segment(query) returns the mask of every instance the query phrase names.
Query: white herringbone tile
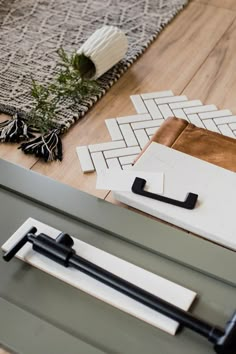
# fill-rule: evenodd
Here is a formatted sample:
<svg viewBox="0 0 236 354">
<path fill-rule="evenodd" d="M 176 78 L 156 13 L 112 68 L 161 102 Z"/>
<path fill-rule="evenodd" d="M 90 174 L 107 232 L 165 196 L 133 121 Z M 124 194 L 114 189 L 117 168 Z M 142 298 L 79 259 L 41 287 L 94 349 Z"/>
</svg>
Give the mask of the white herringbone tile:
<svg viewBox="0 0 236 354">
<path fill-rule="evenodd" d="M 96 170 L 109 168 L 124 169 L 132 168 L 132 164 L 133 160 L 157 130 L 164 120 L 171 116 L 175 116 L 186 120 L 199 127 L 223 134 L 227 136 L 236 138 L 236 117 L 229 109 L 220 110 L 214 105 L 205 105 L 199 100 L 190 100 L 185 96 L 175 96 L 171 90 L 167 91 L 155 92 L 131 96 L 131 100 L 137 112 L 135 115 L 106 119 L 105 122 L 111 138 L 111 142 L 93 144 L 76 148 L 83 172 L 90 172 Z"/>
</svg>

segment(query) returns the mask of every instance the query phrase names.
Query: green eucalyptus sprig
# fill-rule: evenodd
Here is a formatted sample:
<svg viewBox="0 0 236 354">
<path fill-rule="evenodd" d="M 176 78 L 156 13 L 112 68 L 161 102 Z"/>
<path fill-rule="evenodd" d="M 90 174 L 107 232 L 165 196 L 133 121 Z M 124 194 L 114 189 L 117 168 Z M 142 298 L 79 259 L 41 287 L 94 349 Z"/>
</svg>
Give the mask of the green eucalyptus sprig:
<svg viewBox="0 0 236 354">
<path fill-rule="evenodd" d="M 57 52 L 60 60 L 56 66 L 57 68 L 56 73 L 51 83 L 46 86 L 38 83 L 32 78 L 32 83 L 31 94 L 34 101 L 34 105 L 30 113 L 29 124 L 40 131 L 40 133 L 45 133 L 56 127 L 56 117 L 60 110 L 60 105 L 66 101 L 71 102 L 71 106 L 76 107 L 83 99 L 99 93 L 99 87 L 96 81 L 90 80 L 89 77 L 92 77 L 94 72 L 95 68 L 90 60 L 82 54 L 79 55 L 75 53 L 68 55 L 62 47 Z"/>
</svg>

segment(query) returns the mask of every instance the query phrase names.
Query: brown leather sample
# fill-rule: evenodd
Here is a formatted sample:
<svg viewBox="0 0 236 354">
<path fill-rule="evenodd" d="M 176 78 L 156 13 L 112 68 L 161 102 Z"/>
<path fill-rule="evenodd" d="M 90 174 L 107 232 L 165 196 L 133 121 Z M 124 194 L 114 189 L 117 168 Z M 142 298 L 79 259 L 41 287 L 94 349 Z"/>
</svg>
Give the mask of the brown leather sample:
<svg viewBox="0 0 236 354">
<path fill-rule="evenodd" d="M 156 142 L 173 148 L 177 150 L 195 157 L 206 161 L 232 171 L 236 172 L 236 139 L 231 138 L 202 128 L 197 127 L 183 119 L 174 117 L 170 117 L 163 123 L 142 151 L 138 157 L 139 158 L 147 148 L 151 142 Z"/>
</svg>

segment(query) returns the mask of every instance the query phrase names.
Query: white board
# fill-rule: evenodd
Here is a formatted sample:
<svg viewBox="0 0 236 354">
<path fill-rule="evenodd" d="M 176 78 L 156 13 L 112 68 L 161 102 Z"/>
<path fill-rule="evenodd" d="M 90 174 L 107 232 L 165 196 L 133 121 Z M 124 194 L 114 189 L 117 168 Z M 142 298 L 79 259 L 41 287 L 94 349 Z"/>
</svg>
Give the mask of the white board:
<svg viewBox="0 0 236 354">
<path fill-rule="evenodd" d="M 113 192 L 114 198 L 122 202 L 196 234 L 232 249 L 236 251 L 236 174 L 232 172 L 188 155 L 157 143 L 151 143 L 146 152 L 142 155 L 133 168 L 139 170 L 146 170 L 154 172 L 164 172 L 164 191 L 163 195 L 174 199 L 185 200 L 187 193 L 191 192 L 199 195 L 196 207 L 192 211 L 141 196 L 135 194 L 131 192 Z"/>
<path fill-rule="evenodd" d="M 111 288 L 81 272 L 72 268 L 66 268 L 39 254 L 32 250 L 32 245 L 28 242 L 17 254 L 18 258 L 53 276 L 103 301 L 140 319 L 173 335 L 175 334 L 178 328 L 179 324 L 151 309 Z M 196 297 L 196 293 L 179 285 L 157 275 L 134 265 L 88 244 L 73 237 L 74 243 L 73 247 L 80 256 L 88 260 L 147 291 L 187 311 Z M 37 228 L 37 234 L 44 233 L 55 239 L 59 235 L 60 231 L 36 220 L 29 218 L 5 243 L 1 248 L 5 251 L 9 250 L 33 225 Z"/>
</svg>

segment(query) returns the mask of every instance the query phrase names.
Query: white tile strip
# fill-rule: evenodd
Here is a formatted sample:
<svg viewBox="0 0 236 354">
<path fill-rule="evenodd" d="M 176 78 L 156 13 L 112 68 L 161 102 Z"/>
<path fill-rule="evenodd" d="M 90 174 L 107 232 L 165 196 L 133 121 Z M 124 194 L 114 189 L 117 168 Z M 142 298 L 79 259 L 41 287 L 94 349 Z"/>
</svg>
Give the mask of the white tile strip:
<svg viewBox="0 0 236 354">
<path fill-rule="evenodd" d="M 138 114 L 127 116 L 108 119 L 105 122 L 111 137 L 111 142 L 95 144 L 79 147 L 76 150 L 81 163 L 82 172 L 89 172 L 95 169 L 108 168 L 110 169 L 115 168 L 119 169 L 129 165 L 129 159 L 136 156 L 166 119 L 173 116 L 184 119 L 199 127 L 213 131 L 232 137 L 236 138 L 236 116 L 232 115 L 231 111 L 226 109 L 220 110 L 214 105 L 203 105 L 200 100 L 188 100 L 186 96 L 174 96 L 173 91 L 162 91 L 130 96 L 136 108 Z"/>
<path fill-rule="evenodd" d="M 187 97 L 185 96 L 172 96 L 174 97 L 161 98 L 155 99 L 155 101 L 157 105 L 162 104 L 169 104 L 174 102 L 178 102 L 187 101 Z"/>
<path fill-rule="evenodd" d="M 174 96 L 173 92 L 170 90 L 166 91 L 157 92 L 147 93 L 141 94 L 142 99 L 144 100 L 148 99 L 152 99 L 166 97 Z"/>
<path fill-rule="evenodd" d="M 172 111 L 168 105 L 169 104 L 163 104 L 159 105 L 159 108 L 162 114 L 165 119 L 169 117 L 172 117 L 173 116 L 173 112 Z"/>
<path fill-rule="evenodd" d="M 218 126 L 220 131 L 221 131 L 222 134 L 228 136 L 232 138 L 235 138 L 236 136 L 232 131 L 227 124 L 222 124 L 224 125 L 220 125 Z"/>
<path fill-rule="evenodd" d="M 135 146 L 137 147 L 130 147 L 122 149 L 118 149 L 114 150 L 106 151 L 104 153 L 105 158 L 110 158 L 124 156 L 134 154 L 138 154 L 141 150 L 139 146 Z"/>
<path fill-rule="evenodd" d="M 151 127 L 158 127 L 162 124 L 164 120 L 162 119 L 156 120 L 158 119 L 154 120 L 153 120 L 145 122 L 132 123 L 131 125 L 133 129 L 141 129 Z"/>
<path fill-rule="evenodd" d="M 98 171 L 102 170 L 107 169 L 107 165 L 102 152 L 95 152 L 91 154 L 95 167 L 96 171 Z"/>
<path fill-rule="evenodd" d="M 81 147 L 76 147 L 76 151 L 80 161 L 80 165 L 82 170 L 84 173 L 89 172 L 95 171 L 94 170 L 94 165 L 90 156 L 88 148 L 85 146 L 79 146 Z"/>
<path fill-rule="evenodd" d="M 129 170 L 133 168 L 133 165 L 131 164 L 126 164 L 128 165 L 123 165 L 122 168 L 124 170 Z"/>
<path fill-rule="evenodd" d="M 163 118 L 163 117 L 157 105 L 153 99 L 148 99 L 150 100 L 145 100 L 145 103 L 148 110 L 151 115 L 152 119 L 159 119 Z"/>
<path fill-rule="evenodd" d="M 116 119 L 119 125 L 120 124 L 130 123 L 134 122 L 141 121 L 151 120 L 151 117 L 149 113 L 145 114 L 142 114 L 129 116 L 123 117 L 119 117 Z"/>
<path fill-rule="evenodd" d="M 138 114 L 139 113 L 148 113 L 147 109 L 140 95 L 134 95 L 130 96 L 132 102 Z"/>
<path fill-rule="evenodd" d="M 185 119 L 185 120 L 189 121 L 188 117 L 187 116 L 183 110 L 184 109 L 174 109 L 173 112 L 173 116 L 175 116 L 179 118 Z"/>
<path fill-rule="evenodd" d="M 197 113 L 205 112 L 216 111 L 217 109 L 218 108 L 214 105 L 206 105 L 204 106 L 200 106 L 196 107 L 186 108 L 184 110 L 186 114 L 190 114 Z"/>
<path fill-rule="evenodd" d="M 106 125 L 112 140 L 114 141 L 118 140 L 122 140 L 123 138 L 123 137 L 120 131 L 119 126 L 116 119 L 112 118 L 114 119 L 106 119 L 105 122 Z"/>
<path fill-rule="evenodd" d="M 204 124 L 203 124 L 198 115 L 199 114 L 191 114 L 187 116 L 189 117 L 188 118 L 190 122 L 198 127 L 203 128 L 205 128 Z"/>
<path fill-rule="evenodd" d="M 227 117 L 215 118 L 213 119 L 215 123 L 221 125 L 219 124 L 224 124 L 235 123 L 236 121 L 236 116 L 231 116 Z"/>
<path fill-rule="evenodd" d="M 148 143 L 149 139 L 149 138 L 145 130 L 146 129 L 137 129 L 139 130 L 135 130 L 135 134 L 141 148 L 142 148 Z"/>
<path fill-rule="evenodd" d="M 203 113 L 199 113 L 199 117 L 202 119 L 216 118 L 219 117 L 232 116 L 232 112 L 229 110 L 217 110 L 219 111 L 207 112 Z"/>
<path fill-rule="evenodd" d="M 204 122 L 205 128 L 214 132 L 220 133 L 219 129 L 218 128 L 215 123 L 214 123 L 212 119 L 205 119 Z"/>
<path fill-rule="evenodd" d="M 104 143 L 91 145 L 88 145 L 88 148 L 91 153 L 96 152 L 110 150 L 119 148 L 123 148 L 126 147 L 125 141 L 123 140 L 121 141 L 116 141 Z"/>
<path fill-rule="evenodd" d="M 171 109 L 175 109 L 184 108 L 200 106 L 202 105 L 202 102 L 199 100 L 194 100 L 190 101 L 187 101 L 174 103 L 170 103 L 169 105 Z"/>
<path fill-rule="evenodd" d="M 138 144 L 138 142 L 134 134 L 132 129 L 131 128 L 130 124 L 121 124 L 120 127 L 122 133 L 125 141 L 128 147 L 129 146 L 137 146 Z"/>
</svg>

